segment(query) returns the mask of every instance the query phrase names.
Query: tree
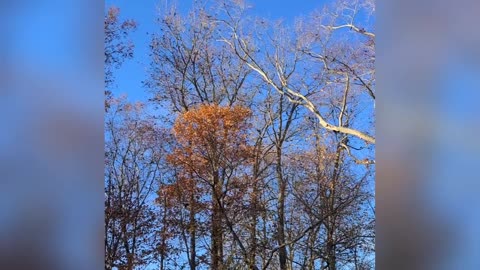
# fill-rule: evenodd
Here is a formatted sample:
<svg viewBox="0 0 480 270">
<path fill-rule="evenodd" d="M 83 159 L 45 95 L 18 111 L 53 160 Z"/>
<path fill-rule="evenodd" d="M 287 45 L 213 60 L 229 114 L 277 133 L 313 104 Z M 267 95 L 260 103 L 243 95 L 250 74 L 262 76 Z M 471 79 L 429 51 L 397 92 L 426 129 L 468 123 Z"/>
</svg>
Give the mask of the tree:
<svg viewBox="0 0 480 270">
<path fill-rule="evenodd" d="M 164 216 L 161 223 L 169 224 L 169 228 L 166 228 L 169 238 L 175 238 L 177 235 L 177 241 L 182 242 L 188 255 L 188 265 L 191 270 L 195 269 L 199 263 L 197 258 L 203 255 L 197 246 L 197 238 L 204 235 L 201 227 L 201 222 L 207 214 L 208 206 L 203 200 L 206 194 L 205 188 L 196 181 L 192 174 L 189 174 L 183 171 L 179 171 L 174 164 L 174 173 L 172 176 L 173 182 L 166 184 L 164 183 L 159 189 L 157 202 L 164 205 Z M 160 263 L 163 270 L 164 268 L 163 259 Z"/>
<path fill-rule="evenodd" d="M 105 257 L 105 269 L 133 269 L 137 266 L 146 265 L 153 259 L 155 252 L 154 232 L 157 225 L 155 209 L 152 203 L 152 196 L 156 190 L 162 156 L 162 131 L 143 115 L 143 106 L 139 104 L 131 104 L 120 99 L 112 99 L 111 109 L 107 115 L 105 126 Z"/>
<path fill-rule="evenodd" d="M 339 80 L 338 75 L 342 76 L 346 73 L 351 74 L 358 83 L 357 87 L 365 89 L 364 93 L 368 94 L 374 102 L 375 96 L 373 91 L 374 75 L 373 63 L 374 59 L 373 49 L 375 34 L 356 25 L 354 20 L 360 12 L 372 7 L 359 1 L 348 2 L 339 1 L 336 9 L 330 10 L 326 9 L 320 13 L 314 14 L 313 19 L 308 21 L 300 20 L 295 27 L 288 27 L 278 23 L 270 23 L 266 20 L 246 21 L 243 16 L 246 5 L 225 5 L 226 19 L 220 19 L 230 31 L 224 34 L 221 40 L 231 48 L 239 59 L 243 62 L 266 83 L 280 94 L 288 98 L 291 102 L 301 105 L 312 113 L 320 125 L 327 130 L 341 133 L 356 137 L 368 144 L 375 144 L 375 138 L 366 131 L 333 123 L 327 119 L 323 104 L 318 102 L 322 88 L 328 87 L 329 82 Z M 360 35 L 360 39 L 349 38 L 346 45 L 343 36 L 351 33 Z M 265 39 L 253 39 L 252 37 L 259 36 L 261 31 L 269 36 Z M 359 64 L 358 60 L 366 60 L 367 65 Z M 351 32 L 340 32 L 349 28 Z M 236 13 L 229 9 L 234 6 Z"/>
<path fill-rule="evenodd" d="M 182 179 L 192 177 L 209 190 L 209 198 L 211 218 L 211 269 L 224 269 L 223 253 L 224 233 L 224 223 L 230 228 L 230 232 L 235 234 L 225 210 L 228 196 L 235 192 L 237 178 L 236 174 L 239 168 L 247 163 L 251 157 L 251 148 L 248 143 L 248 137 L 250 110 L 239 106 L 233 107 L 223 107 L 216 105 L 202 105 L 197 108 L 184 113 L 177 118 L 173 130 L 176 139 L 179 145 L 168 158 L 169 162 L 181 169 Z"/>
<path fill-rule="evenodd" d="M 285 230 L 286 224 L 285 210 L 287 193 L 287 179 L 284 174 L 284 168 L 283 163 L 284 155 L 283 150 L 287 140 L 291 139 L 293 132 L 291 132 L 295 117 L 297 113 L 298 105 L 294 103 L 288 104 L 284 96 L 280 96 L 277 101 L 277 106 L 273 103 L 266 103 L 269 108 L 269 115 L 272 120 L 273 124 L 270 129 L 272 144 L 274 145 L 275 155 L 275 174 L 277 182 L 278 193 L 277 202 L 277 211 L 276 234 L 279 248 L 278 254 L 280 270 L 287 270 L 287 250 Z"/>
<path fill-rule="evenodd" d="M 302 153 L 296 153 L 288 157 L 289 163 L 287 171 L 292 178 L 292 194 L 295 198 L 293 202 L 297 210 L 301 209 L 300 221 L 303 215 L 309 230 L 308 234 L 300 244 L 305 250 L 301 253 L 297 253 L 297 258 L 303 258 L 302 269 L 316 269 L 320 265 L 322 269 L 349 269 L 361 265 L 365 267 L 370 264 L 372 259 L 369 255 L 373 251 L 374 227 L 374 216 L 370 204 L 372 196 L 368 183 L 371 176 L 371 170 L 361 173 L 353 171 L 356 165 L 340 145 L 333 147 L 328 147 L 322 144 L 322 140 L 316 135 L 314 147 Z M 299 231 L 293 230 L 291 234 L 296 235 L 307 232 L 298 225 Z M 299 238 L 295 235 L 294 240 Z"/>
<path fill-rule="evenodd" d="M 224 104 L 229 106 L 244 102 L 252 93 L 241 92 L 247 86 L 247 78 L 250 72 L 246 65 L 229 52 L 228 48 L 225 44 L 218 42 L 220 29 L 220 25 L 211 21 L 206 9 L 195 2 L 192 12 L 185 16 L 181 16 L 179 11 L 174 8 L 165 12 L 158 20 L 161 34 L 153 36 L 150 44 L 152 61 L 151 68 L 151 77 L 147 84 L 153 94 L 153 101 L 162 104 L 176 112 L 182 112 L 201 104 Z"/>
<path fill-rule="evenodd" d="M 104 50 L 105 59 L 104 60 L 105 64 L 104 68 L 105 76 L 105 109 L 108 110 L 112 97 L 111 87 L 114 80 L 114 70 L 119 68 L 125 60 L 133 57 L 134 47 L 133 43 L 128 38 L 129 34 L 136 29 L 137 26 L 135 21 L 129 20 L 120 21 L 119 17 L 120 9 L 116 7 L 110 7 L 105 15 L 104 24 L 105 45 Z"/>
</svg>

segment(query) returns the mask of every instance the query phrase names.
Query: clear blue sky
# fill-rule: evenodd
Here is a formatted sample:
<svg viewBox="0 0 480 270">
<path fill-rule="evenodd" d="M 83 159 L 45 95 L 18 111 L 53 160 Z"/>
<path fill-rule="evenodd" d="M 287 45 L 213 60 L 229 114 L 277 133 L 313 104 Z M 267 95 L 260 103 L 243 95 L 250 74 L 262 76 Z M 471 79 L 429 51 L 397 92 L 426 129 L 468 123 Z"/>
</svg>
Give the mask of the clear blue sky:
<svg viewBox="0 0 480 270">
<path fill-rule="evenodd" d="M 116 82 L 117 88 L 112 89 L 115 94 L 123 93 L 127 93 L 131 100 L 146 100 L 146 95 L 141 82 L 146 79 L 147 75 L 146 71 L 150 63 L 149 54 L 149 40 L 152 33 L 158 32 L 158 28 L 155 22 L 159 8 L 165 7 L 165 0 L 144 0 L 140 1 L 122 0 L 105 0 L 105 6 L 108 7 L 113 5 L 120 8 L 121 19 L 134 19 L 138 24 L 138 30 L 131 36 L 136 47 L 134 59 L 126 61 L 120 70 L 116 71 Z M 326 3 L 330 3 L 333 1 L 325 0 L 299 0 L 295 1 L 287 0 L 253 0 L 247 1 L 253 8 L 253 12 L 257 15 L 274 19 L 278 19 L 282 18 L 288 21 L 292 20 L 298 16 L 307 14 L 317 8 L 321 8 Z M 182 10 L 188 10 L 192 4 L 193 0 L 177 0 L 177 6 Z M 174 0 L 166 0 L 171 3 Z"/>
</svg>

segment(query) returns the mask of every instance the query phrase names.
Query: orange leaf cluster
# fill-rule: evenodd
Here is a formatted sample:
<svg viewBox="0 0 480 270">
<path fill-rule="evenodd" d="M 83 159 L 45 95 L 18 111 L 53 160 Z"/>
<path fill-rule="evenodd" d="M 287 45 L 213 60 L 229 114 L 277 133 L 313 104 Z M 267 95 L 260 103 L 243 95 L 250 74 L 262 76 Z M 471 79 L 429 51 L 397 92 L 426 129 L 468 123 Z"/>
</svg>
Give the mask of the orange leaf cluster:
<svg viewBox="0 0 480 270">
<path fill-rule="evenodd" d="M 169 162 L 182 168 L 190 173 L 207 178 L 213 170 L 242 162 L 248 159 L 251 155 L 251 148 L 248 144 L 248 131 L 250 127 L 248 120 L 251 115 L 250 109 L 241 106 L 229 107 L 224 107 L 217 105 L 202 105 L 196 109 L 183 113 L 176 121 L 173 130 L 174 134 L 179 146 L 168 158 Z"/>
</svg>

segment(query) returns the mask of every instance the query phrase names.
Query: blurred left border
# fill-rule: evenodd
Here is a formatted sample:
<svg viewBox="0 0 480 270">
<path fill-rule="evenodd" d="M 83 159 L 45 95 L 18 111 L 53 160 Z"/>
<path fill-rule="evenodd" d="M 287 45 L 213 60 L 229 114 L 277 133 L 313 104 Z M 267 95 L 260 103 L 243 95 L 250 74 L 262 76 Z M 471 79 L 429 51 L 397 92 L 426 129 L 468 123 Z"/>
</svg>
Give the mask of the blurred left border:
<svg viewBox="0 0 480 270">
<path fill-rule="evenodd" d="M 104 2 L 90 0 L 58 1 L 18 1 L 4 1 L 0 4 L 1 22 L 0 54 L 1 58 L 0 86 L 0 121 L 1 125 L 0 140 L 0 269 L 102 269 L 104 261 L 103 235 L 104 203 L 103 180 L 104 163 L 103 136 L 104 108 Z"/>
</svg>

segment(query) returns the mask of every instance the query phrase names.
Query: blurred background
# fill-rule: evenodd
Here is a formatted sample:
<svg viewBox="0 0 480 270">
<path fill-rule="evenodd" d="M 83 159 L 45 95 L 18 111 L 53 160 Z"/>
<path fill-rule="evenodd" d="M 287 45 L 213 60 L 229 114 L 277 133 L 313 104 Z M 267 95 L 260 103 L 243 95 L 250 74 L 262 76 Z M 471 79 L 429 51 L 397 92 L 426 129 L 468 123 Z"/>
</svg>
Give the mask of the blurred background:
<svg viewBox="0 0 480 270">
<path fill-rule="evenodd" d="M 479 204 L 477 167 L 479 163 L 479 143 L 477 139 L 479 128 L 479 58 L 480 32 L 475 29 L 475 14 L 480 8 L 479 1 L 425 1 L 383 1 L 378 3 L 378 32 L 376 69 L 378 78 L 377 134 L 378 138 L 376 195 L 377 209 L 377 240 L 376 245 L 378 269 L 476 269 L 480 268 L 479 250 L 480 213 L 477 209 Z"/>
<path fill-rule="evenodd" d="M 0 182 L 0 269 L 101 269 L 103 265 L 103 127 L 104 98 L 103 87 L 104 82 L 103 61 L 103 3 L 96 1 L 4 1 L 0 2 L 1 26 L 0 122 L 2 127 L 0 135 L 0 171 L 2 176 Z"/>
</svg>

